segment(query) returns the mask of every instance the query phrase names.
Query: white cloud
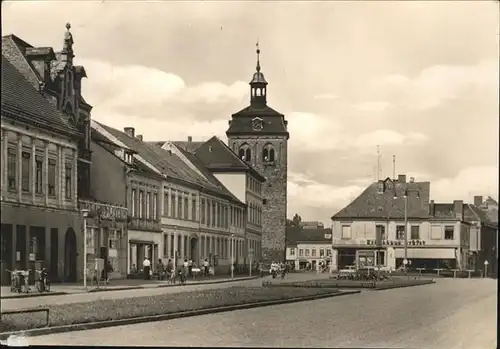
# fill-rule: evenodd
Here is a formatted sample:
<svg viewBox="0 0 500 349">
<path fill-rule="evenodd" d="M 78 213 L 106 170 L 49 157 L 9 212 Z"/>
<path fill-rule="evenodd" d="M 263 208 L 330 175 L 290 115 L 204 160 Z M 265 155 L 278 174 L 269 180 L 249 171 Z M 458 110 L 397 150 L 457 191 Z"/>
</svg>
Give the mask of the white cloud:
<svg viewBox="0 0 500 349">
<path fill-rule="evenodd" d="M 149 118 L 144 118 L 139 115 L 134 116 L 118 114 L 110 110 L 103 109 L 99 109 L 92 113 L 92 118 L 102 123 L 122 131 L 124 127 L 135 127 L 135 134 L 142 134 L 145 141 L 174 140 L 174 141 L 183 140 L 187 140 L 187 136 L 192 136 L 194 141 L 198 141 L 207 140 L 215 135 L 222 139 L 226 139 L 224 132 L 227 127 L 227 119 L 221 119 L 210 121 L 199 121 L 194 123 L 189 119 L 172 119 L 160 120 Z"/>
<path fill-rule="evenodd" d="M 320 217 L 316 215 L 312 217 L 308 216 L 302 216 L 308 219 L 319 220 L 324 222 L 328 222 L 331 215 L 337 210 L 345 206 L 365 189 L 365 185 L 358 185 L 338 186 L 327 184 L 317 182 L 308 178 L 302 174 L 293 173 L 289 173 L 288 182 L 288 205 L 290 214 L 297 212 L 301 215 L 307 210 L 322 209 L 326 210 L 330 216 Z"/>
<path fill-rule="evenodd" d="M 312 151 L 319 150 L 327 150 L 337 148 L 342 146 L 342 141 L 341 137 L 342 127 L 336 120 L 329 117 L 324 116 L 311 113 L 297 112 L 293 112 L 287 115 L 289 133 L 294 135 L 290 142 L 291 146 L 304 148 Z"/>
<path fill-rule="evenodd" d="M 83 59 L 76 62 L 83 65 L 88 73 L 89 79 L 85 80 L 84 93 L 89 102 L 97 108 L 103 106 L 109 108 L 118 107 L 123 108 L 141 105 L 153 107 L 166 102 L 197 103 L 217 103 L 229 100 L 241 100 L 248 92 L 247 82 L 237 81 L 229 85 L 225 85 L 220 82 L 205 82 L 192 86 L 187 86 L 184 80 L 177 75 L 154 68 L 137 65 L 112 65 L 104 61 Z"/>
<path fill-rule="evenodd" d="M 360 135 L 356 138 L 354 142 L 354 146 L 360 148 L 372 148 L 378 145 L 388 145 L 411 144 L 409 145 L 418 144 L 427 141 L 427 137 L 423 134 L 414 132 L 404 135 L 400 133 L 390 130 L 377 130 L 372 132 Z"/>
<path fill-rule="evenodd" d="M 476 167 L 469 167 L 462 170 L 453 178 L 443 178 L 431 182 L 431 198 L 438 202 L 451 202 L 454 200 L 463 200 L 472 203 L 474 195 L 489 195 L 498 200 L 498 194 L 499 170 L 498 166 L 480 166 Z"/>
<path fill-rule="evenodd" d="M 385 111 L 389 106 L 390 108 L 390 103 L 385 101 L 368 101 L 370 102 L 365 102 L 354 105 L 353 107 L 358 110 L 368 112 L 380 112 Z"/>
<path fill-rule="evenodd" d="M 433 108 L 439 105 L 446 100 L 459 98 L 471 87 L 478 91 L 497 91 L 499 85 L 498 78 L 498 62 L 492 61 L 484 61 L 474 65 L 436 65 L 428 67 L 422 70 L 419 75 L 414 78 L 409 78 L 405 76 L 397 74 L 392 74 L 376 80 L 373 85 L 377 89 L 381 89 L 386 88 L 400 94 L 400 104 L 411 107 L 423 110 Z"/>
<path fill-rule="evenodd" d="M 337 95 L 325 93 L 326 94 L 319 94 L 314 96 L 313 98 L 319 100 L 329 100 L 338 99 L 338 97 Z"/>
</svg>

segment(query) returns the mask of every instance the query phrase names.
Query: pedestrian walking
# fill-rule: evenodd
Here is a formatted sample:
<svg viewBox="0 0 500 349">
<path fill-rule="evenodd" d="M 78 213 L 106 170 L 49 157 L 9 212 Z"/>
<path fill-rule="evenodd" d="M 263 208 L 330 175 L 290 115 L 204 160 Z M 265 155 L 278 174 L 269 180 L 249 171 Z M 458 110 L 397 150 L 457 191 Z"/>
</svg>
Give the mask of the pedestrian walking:
<svg viewBox="0 0 500 349">
<path fill-rule="evenodd" d="M 157 265 L 158 280 L 164 280 L 165 272 L 165 267 L 161 259 L 159 259 Z"/>
<path fill-rule="evenodd" d="M 147 257 L 145 257 L 143 262 L 143 266 L 144 278 L 146 280 L 150 280 L 150 269 L 151 263 Z"/>
<path fill-rule="evenodd" d="M 106 269 L 106 284 L 109 284 L 110 280 L 110 274 L 114 271 L 112 266 L 111 261 L 108 260 L 107 262 Z"/>
<path fill-rule="evenodd" d="M 203 263 L 204 275 L 207 276 L 209 275 L 209 264 L 208 259 L 205 259 Z"/>
<path fill-rule="evenodd" d="M 189 277 L 192 277 L 192 275 L 193 261 L 191 257 L 188 262 L 188 272 Z"/>
<path fill-rule="evenodd" d="M 183 268 L 183 272 L 186 277 L 189 275 L 189 263 L 187 259 L 184 259 Z"/>
</svg>

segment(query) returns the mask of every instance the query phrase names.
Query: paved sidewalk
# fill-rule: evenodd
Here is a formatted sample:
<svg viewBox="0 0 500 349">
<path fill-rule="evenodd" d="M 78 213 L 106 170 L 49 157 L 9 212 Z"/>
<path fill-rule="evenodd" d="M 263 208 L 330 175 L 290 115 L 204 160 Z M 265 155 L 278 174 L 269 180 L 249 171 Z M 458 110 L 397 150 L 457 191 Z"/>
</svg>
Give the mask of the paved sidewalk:
<svg viewBox="0 0 500 349">
<path fill-rule="evenodd" d="M 34 308 L 38 306 L 85 302 L 91 302 L 96 300 L 111 299 L 133 298 L 137 297 L 152 296 L 163 294 L 215 289 L 226 288 L 238 286 L 255 287 L 262 286 L 262 281 L 268 281 L 272 279 L 269 275 L 262 278 L 240 278 L 236 281 L 230 282 L 224 282 L 220 279 L 216 282 L 209 283 L 200 281 L 200 282 L 193 281 L 189 284 L 182 286 L 177 285 L 169 287 L 150 286 L 138 289 L 131 289 L 126 291 L 120 290 L 112 290 L 105 292 L 82 292 L 82 290 L 65 295 L 46 296 L 40 297 L 23 298 L 1 299 L 1 306 L 2 310 L 14 310 Z M 295 281 L 312 280 L 325 277 L 324 275 L 306 274 L 289 274 L 286 280 Z"/>
<path fill-rule="evenodd" d="M 34 286 L 30 286 L 30 293 L 20 293 L 20 294 L 11 292 L 9 286 L 1 286 L 1 299 L 25 298 L 40 297 L 50 297 L 50 294 L 61 296 L 61 295 L 100 291 L 111 291 L 128 290 L 144 288 L 167 287 L 172 287 L 176 286 L 166 281 L 133 279 L 116 279 L 118 280 L 113 280 L 107 285 L 103 284 L 98 287 L 95 285 L 87 285 L 86 289 L 82 283 L 64 283 L 51 285 L 51 292 L 42 294 L 38 293 Z M 202 277 L 194 279 L 188 279 L 185 285 L 212 284 L 234 282 L 255 278 L 255 276 L 239 276 L 232 279 L 230 277 L 223 275 L 225 276 L 207 277 Z"/>
</svg>

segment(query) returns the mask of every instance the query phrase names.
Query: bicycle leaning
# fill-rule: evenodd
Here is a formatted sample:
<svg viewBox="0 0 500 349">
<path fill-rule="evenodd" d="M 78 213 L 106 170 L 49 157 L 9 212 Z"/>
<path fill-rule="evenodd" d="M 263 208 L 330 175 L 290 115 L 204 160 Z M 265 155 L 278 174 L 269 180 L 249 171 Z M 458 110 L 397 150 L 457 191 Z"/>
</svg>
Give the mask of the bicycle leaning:
<svg viewBox="0 0 500 349">
<path fill-rule="evenodd" d="M 48 273 L 46 269 L 42 267 L 42 270 L 38 271 L 39 270 L 35 271 L 40 275 L 36 280 L 35 282 L 37 291 L 40 293 L 46 292 L 50 292 L 50 283 L 48 277 Z"/>
<path fill-rule="evenodd" d="M 29 271 L 19 270 L 7 270 L 11 275 L 11 280 L 10 291 L 13 292 L 22 293 L 24 288 L 24 292 L 28 293 L 30 289 L 29 287 L 28 280 Z"/>
</svg>

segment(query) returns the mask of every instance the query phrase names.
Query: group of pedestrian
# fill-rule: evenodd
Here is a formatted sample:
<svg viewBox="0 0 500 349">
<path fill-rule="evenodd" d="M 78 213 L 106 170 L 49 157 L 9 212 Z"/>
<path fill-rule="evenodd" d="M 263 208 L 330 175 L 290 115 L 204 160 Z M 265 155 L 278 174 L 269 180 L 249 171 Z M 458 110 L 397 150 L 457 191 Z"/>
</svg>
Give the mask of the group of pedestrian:
<svg viewBox="0 0 500 349">
<path fill-rule="evenodd" d="M 159 280 L 163 280 L 172 278 L 172 274 L 176 272 L 173 260 L 169 259 L 166 265 L 163 263 L 162 259 L 159 259 L 156 265 L 156 270 Z M 177 275 L 185 277 L 194 277 L 193 269 L 198 269 L 197 264 L 191 259 L 186 258 L 178 269 L 177 271 Z M 145 280 L 150 280 L 152 275 L 151 267 L 151 263 L 149 259 L 145 256 L 143 263 L 143 274 Z M 209 275 L 209 264 L 207 259 L 204 260 L 202 270 L 205 275 Z M 137 272 L 134 264 L 131 269 L 135 269 L 135 272 Z"/>
</svg>

